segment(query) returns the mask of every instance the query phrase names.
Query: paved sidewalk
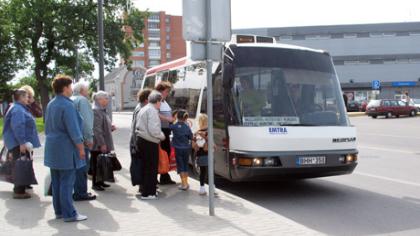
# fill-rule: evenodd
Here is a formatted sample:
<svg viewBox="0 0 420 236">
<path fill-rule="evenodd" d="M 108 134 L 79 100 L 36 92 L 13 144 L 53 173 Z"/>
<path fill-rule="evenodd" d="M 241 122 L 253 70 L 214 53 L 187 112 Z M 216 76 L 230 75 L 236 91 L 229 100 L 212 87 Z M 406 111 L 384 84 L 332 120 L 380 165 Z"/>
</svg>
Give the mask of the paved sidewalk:
<svg viewBox="0 0 420 236">
<path fill-rule="evenodd" d="M 163 193 L 159 194 L 159 200 L 153 201 L 145 201 L 139 200 L 136 187 L 132 187 L 128 169 L 130 160 L 127 145 L 128 141 L 129 123 L 125 119 L 131 119 L 131 116 L 115 114 L 114 119 L 119 130 L 115 134 L 116 151 L 123 166 L 123 170 L 115 173 L 117 182 L 104 192 L 97 192 L 98 197 L 96 201 L 75 203 L 76 207 L 80 213 L 90 217 L 87 221 L 76 223 L 65 223 L 60 220 L 55 220 L 51 197 L 44 197 L 44 179 L 48 170 L 43 166 L 42 149 L 35 151 L 35 169 L 39 184 L 34 187 L 32 200 L 13 200 L 12 195 L 12 185 L 0 181 L 0 231 L 0 235 L 16 236 L 21 235 L 155 235 L 264 235 L 319 235 L 319 233 L 311 230 L 269 210 L 233 195 L 218 190 L 219 196 L 215 202 L 216 217 L 208 217 L 208 198 L 198 195 L 199 183 L 191 179 L 191 190 L 187 192 L 180 192 L 176 186 L 162 186 L 161 189 Z M 179 182 L 179 178 L 172 172 L 172 178 Z"/>
</svg>

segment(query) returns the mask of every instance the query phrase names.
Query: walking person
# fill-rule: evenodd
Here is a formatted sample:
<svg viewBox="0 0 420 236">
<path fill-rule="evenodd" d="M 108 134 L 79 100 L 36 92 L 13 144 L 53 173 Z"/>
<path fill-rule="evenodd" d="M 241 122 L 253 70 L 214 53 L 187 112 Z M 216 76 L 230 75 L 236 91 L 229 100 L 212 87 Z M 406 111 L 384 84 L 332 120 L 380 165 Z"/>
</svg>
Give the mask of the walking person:
<svg viewBox="0 0 420 236">
<path fill-rule="evenodd" d="M 143 200 L 152 200 L 157 199 L 156 187 L 157 183 L 159 148 L 159 143 L 165 139 L 165 136 L 161 129 L 161 124 L 159 116 L 159 111 L 162 99 L 162 95 L 158 91 L 153 91 L 148 98 L 149 103 L 140 110 L 137 116 L 136 126 L 137 144 L 141 161 L 142 161 L 142 168 L 141 172 L 142 178 L 141 187 L 142 185 L 141 198 Z"/>
<path fill-rule="evenodd" d="M 85 164 L 82 168 L 76 170 L 76 178 L 74 188 L 73 199 L 76 201 L 95 200 L 96 196 L 91 194 L 87 192 L 87 174 L 89 167 L 89 153 L 93 146 L 93 119 L 94 121 L 92 106 L 88 99 L 89 93 L 88 85 L 84 82 L 79 82 L 73 85 L 73 95 L 71 98 L 73 101 L 76 109 L 79 113 L 83 120 L 82 127 L 82 131 L 83 137 L 86 156 L 84 160 Z"/>
<path fill-rule="evenodd" d="M 198 132 L 194 133 L 192 145 L 193 149 L 195 153 L 197 163 L 200 169 L 200 186 L 199 195 L 206 195 L 205 185 L 205 181 L 207 177 L 208 171 L 208 135 L 207 131 L 208 127 L 208 118 L 206 114 L 200 114 L 198 117 Z"/>
<path fill-rule="evenodd" d="M 191 150 L 192 131 L 186 122 L 187 122 L 189 116 L 186 110 L 180 110 L 176 112 L 177 122 L 178 123 L 170 125 L 170 127 L 173 132 L 172 146 L 175 148 L 176 161 L 177 165 L 177 171 L 181 178 L 182 182 L 178 189 L 185 191 L 189 189 L 188 178 L 188 163 Z"/>
<path fill-rule="evenodd" d="M 32 148 L 37 148 L 41 146 L 36 128 L 35 120 L 28 108 L 28 94 L 24 89 L 21 89 L 14 91 L 13 96 L 14 102 L 6 114 L 4 123 L 3 136 L 5 145 L 8 150 L 7 157 L 11 156 L 13 169 L 12 172 L 20 171 L 16 167 L 16 161 L 24 155 L 24 156 L 32 158 Z M 25 183 L 18 183 L 15 181 L 13 198 L 18 199 L 26 199 L 32 196 L 26 192 L 26 188 L 31 184 L 33 184 L 32 181 Z M 23 174 L 32 175 L 25 179 L 32 179 L 36 181 L 33 171 L 33 166 L 31 173 L 18 173 Z"/>
<path fill-rule="evenodd" d="M 165 136 L 165 140 L 161 142 L 161 148 L 166 151 L 170 158 L 171 147 L 170 142 L 170 138 L 171 130 L 169 126 L 174 120 L 172 114 L 172 110 L 166 100 L 170 92 L 172 87 L 171 83 L 166 81 L 162 81 L 156 86 L 156 90 L 161 93 L 163 100 L 162 100 L 159 112 L 159 116 L 161 120 L 161 124 L 162 130 Z M 162 185 L 173 184 L 177 184 L 171 180 L 169 173 L 165 173 L 160 175 L 160 184 Z"/>
<path fill-rule="evenodd" d="M 132 186 L 139 185 L 139 193 L 142 189 L 141 184 L 141 162 L 139 152 L 141 151 L 137 149 L 137 138 L 136 134 L 137 116 L 141 108 L 148 104 L 148 97 L 153 90 L 148 89 L 144 89 L 139 91 L 138 96 L 138 103 L 133 112 L 132 122 L 131 126 L 130 149 L 131 158 L 130 171 L 132 183 Z"/>
<path fill-rule="evenodd" d="M 53 90 L 56 96 L 48 104 L 45 115 L 45 132 L 46 136 L 44 165 L 50 168 L 51 173 L 52 191 L 53 203 L 56 219 L 62 219 L 66 222 L 70 222 L 86 220 L 86 216 L 78 214 L 73 204 L 73 200 L 72 196 L 76 175 L 76 170 L 85 166 L 85 149 L 83 141 L 82 128 L 82 119 L 75 108 L 73 101 L 69 98 L 72 96 L 72 80 L 69 76 L 63 75 L 57 75 L 54 79 L 52 83 Z"/>
<path fill-rule="evenodd" d="M 102 179 L 98 180 L 97 166 L 98 158 L 99 154 L 107 154 L 114 150 L 114 146 L 113 142 L 112 133 L 116 128 L 112 124 L 111 120 L 107 112 L 107 107 L 109 103 L 109 96 L 107 92 L 103 91 L 99 91 L 93 95 L 94 104 L 93 109 L 94 114 L 93 131 L 94 135 L 93 142 L 93 147 L 91 152 L 91 156 L 92 184 L 92 189 L 99 191 L 103 191 L 111 185 L 105 183 Z"/>
</svg>

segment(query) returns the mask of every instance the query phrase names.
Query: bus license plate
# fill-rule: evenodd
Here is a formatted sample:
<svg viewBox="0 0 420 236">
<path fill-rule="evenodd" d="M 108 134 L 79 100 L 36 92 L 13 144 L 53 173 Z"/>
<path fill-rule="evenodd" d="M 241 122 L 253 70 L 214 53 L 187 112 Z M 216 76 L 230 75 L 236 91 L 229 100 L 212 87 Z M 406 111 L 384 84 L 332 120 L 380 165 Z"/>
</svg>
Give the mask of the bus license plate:
<svg viewBox="0 0 420 236">
<path fill-rule="evenodd" d="M 326 157 L 324 156 L 313 156 L 309 157 L 299 157 L 297 161 L 297 165 L 322 165 L 326 164 Z"/>
</svg>

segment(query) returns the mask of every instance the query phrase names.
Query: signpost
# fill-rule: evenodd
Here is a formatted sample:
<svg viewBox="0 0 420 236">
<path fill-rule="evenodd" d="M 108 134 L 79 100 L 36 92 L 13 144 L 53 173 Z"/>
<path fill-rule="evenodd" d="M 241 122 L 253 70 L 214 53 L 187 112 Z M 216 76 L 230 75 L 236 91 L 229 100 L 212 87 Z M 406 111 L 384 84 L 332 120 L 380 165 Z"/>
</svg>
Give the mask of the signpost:
<svg viewBox="0 0 420 236">
<path fill-rule="evenodd" d="M 372 90 L 380 90 L 381 86 L 381 84 L 379 80 L 373 80 L 372 83 Z"/>
<path fill-rule="evenodd" d="M 209 215 L 215 216 L 214 207 L 214 149 L 213 120 L 213 109 L 212 68 L 212 61 L 222 61 L 222 48 L 224 42 L 230 41 L 231 35 L 231 8 L 230 0 L 183 0 L 183 36 L 186 41 L 191 41 L 191 45 L 190 55 L 192 60 L 205 60 L 207 65 L 207 98 L 208 132 L 208 153 L 209 205 Z"/>
</svg>

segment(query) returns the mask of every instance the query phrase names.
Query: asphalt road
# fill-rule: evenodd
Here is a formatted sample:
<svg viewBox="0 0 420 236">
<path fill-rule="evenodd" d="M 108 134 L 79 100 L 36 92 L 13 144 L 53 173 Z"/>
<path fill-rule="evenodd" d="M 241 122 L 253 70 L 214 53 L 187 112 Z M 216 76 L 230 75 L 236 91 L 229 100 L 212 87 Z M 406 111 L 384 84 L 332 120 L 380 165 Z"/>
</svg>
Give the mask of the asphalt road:
<svg viewBox="0 0 420 236">
<path fill-rule="evenodd" d="M 269 183 L 242 183 L 242 184 L 223 182 L 218 187 L 262 206 L 319 232 L 332 235 L 420 235 L 420 117 L 413 118 L 373 119 L 366 117 L 353 117 L 350 122 L 357 127 L 359 155 L 359 164 L 354 173 L 350 175 L 313 179 L 291 182 Z"/>
<path fill-rule="evenodd" d="M 229 192 L 319 232 L 330 235 L 420 235 L 420 117 L 412 118 L 373 119 L 366 117 L 352 117 L 351 121 L 358 129 L 359 164 L 354 173 L 350 175 L 305 180 L 274 183 L 232 183 L 223 180 L 217 187 L 225 191 Z M 127 114 L 123 115 L 117 114 L 114 118 L 119 122 L 131 122 L 131 115 Z M 117 146 L 128 146 L 126 139 L 114 140 Z M 124 133 L 128 131 L 128 125 L 124 124 Z"/>
</svg>

